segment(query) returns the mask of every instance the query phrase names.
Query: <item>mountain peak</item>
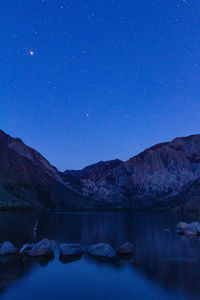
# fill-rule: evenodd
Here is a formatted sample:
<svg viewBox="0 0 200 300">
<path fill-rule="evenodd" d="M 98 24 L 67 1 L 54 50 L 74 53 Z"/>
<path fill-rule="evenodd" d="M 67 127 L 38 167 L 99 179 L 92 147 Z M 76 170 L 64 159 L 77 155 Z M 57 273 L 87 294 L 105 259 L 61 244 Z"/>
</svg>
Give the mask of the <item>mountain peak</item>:
<svg viewBox="0 0 200 300">
<path fill-rule="evenodd" d="M 66 175 L 71 175 L 77 177 L 81 179 L 90 179 L 96 181 L 103 177 L 105 173 L 120 165 L 122 163 L 124 163 L 122 161 L 118 159 L 113 159 L 115 160 L 104 161 L 100 161 L 94 164 L 87 166 L 84 168 L 80 170 L 67 170 L 63 173 L 64 177 Z"/>
</svg>

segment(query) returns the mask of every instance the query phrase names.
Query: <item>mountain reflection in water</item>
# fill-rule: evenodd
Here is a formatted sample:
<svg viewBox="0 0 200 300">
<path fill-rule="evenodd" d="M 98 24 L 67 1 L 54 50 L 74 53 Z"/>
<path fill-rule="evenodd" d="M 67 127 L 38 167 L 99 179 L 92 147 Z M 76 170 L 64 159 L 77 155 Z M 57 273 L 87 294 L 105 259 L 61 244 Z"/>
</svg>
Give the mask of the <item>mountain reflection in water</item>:
<svg viewBox="0 0 200 300">
<path fill-rule="evenodd" d="M 49 299 L 146 299 L 199 299 L 200 291 L 200 277 L 199 273 L 200 265 L 200 240 L 196 238 L 187 238 L 175 234 L 176 223 L 182 220 L 188 222 L 199 220 L 200 214 L 194 213 L 177 214 L 159 213 L 43 213 L 17 212 L 1 212 L 0 217 L 0 241 L 9 240 L 17 246 L 34 241 L 34 227 L 38 218 L 37 241 L 45 237 L 55 240 L 58 244 L 62 242 L 73 242 L 80 243 L 86 248 L 90 243 L 103 242 L 111 243 L 114 248 L 127 241 L 133 242 L 135 249 L 135 256 L 129 260 L 116 260 L 112 262 L 101 262 L 84 254 L 79 260 L 70 262 L 59 260 L 57 249 L 55 259 L 41 258 L 37 259 L 17 257 L 0 257 L 0 291 L 2 299 Z"/>
</svg>

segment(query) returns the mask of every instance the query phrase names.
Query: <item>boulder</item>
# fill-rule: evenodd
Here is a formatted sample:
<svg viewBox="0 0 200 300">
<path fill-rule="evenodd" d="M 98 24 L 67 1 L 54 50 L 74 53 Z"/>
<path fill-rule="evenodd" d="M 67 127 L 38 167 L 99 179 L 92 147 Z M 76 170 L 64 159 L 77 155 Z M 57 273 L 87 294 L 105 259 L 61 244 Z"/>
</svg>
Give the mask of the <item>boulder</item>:
<svg viewBox="0 0 200 300">
<path fill-rule="evenodd" d="M 125 243 L 118 248 L 117 253 L 119 256 L 129 256 L 133 254 L 134 248 L 132 243 L 128 242 Z"/>
<path fill-rule="evenodd" d="M 177 229 L 179 230 L 183 230 L 189 226 L 189 224 L 184 222 L 179 222 L 177 225 Z"/>
<path fill-rule="evenodd" d="M 7 241 L 5 241 L 1 246 L 0 251 L 0 255 L 7 255 L 14 254 L 16 252 L 16 248 L 11 242 Z"/>
<path fill-rule="evenodd" d="M 19 253 L 20 254 L 24 255 L 22 254 L 28 254 L 32 248 L 33 248 L 35 244 L 26 244 L 24 245 L 23 246 L 20 250 Z"/>
<path fill-rule="evenodd" d="M 29 255 L 31 256 L 38 257 L 36 256 L 52 255 L 55 253 L 53 252 L 54 246 L 54 241 L 51 241 L 47 239 L 44 239 L 40 241 L 40 242 L 33 246 L 33 248 L 29 251 Z"/>
<path fill-rule="evenodd" d="M 191 236 L 200 235 L 200 223 L 198 222 L 193 222 L 189 224 L 184 222 L 180 222 L 177 224 L 177 228 L 176 233 L 183 234 L 187 236 Z"/>
<path fill-rule="evenodd" d="M 199 226 L 200 226 L 199 222 L 193 222 L 188 225 L 191 227 L 195 227 L 195 228 Z"/>
<path fill-rule="evenodd" d="M 48 265 L 55 257 L 54 254 L 49 254 L 51 255 L 47 255 L 39 256 L 35 257 L 35 261 L 41 266 L 43 267 Z"/>
<path fill-rule="evenodd" d="M 88 253 L 92 256 L 93 256 L 97 258 L 107 259 L 111 259 L 115 257 L 116 256 L 116 252 L 115 251 L 110 244 L 102 243 L 97 243 L 99 244 L 94 244 L 89 246 L 88 249 Z"/>
<path fill-rule="evenodd" d="M 64 243 L 60 245 L 60 255 L 63 256 L 74 256 L 78 255 L 77 256 L 82 254 L 83 252 L 83 250 L 81 246 L 79 245 L 81 244 L 72 244 L 68 243 Z"/>
<path fill-rule="evenodd" d="M 198 222 L 192 222 L 189 224 L 184 222 L 180 222 L 177 224 L 177 228 L 176 233 L 183 234 L 187 236 L 191 236 L 200 235 L 200 223 Z"/>
</svg>

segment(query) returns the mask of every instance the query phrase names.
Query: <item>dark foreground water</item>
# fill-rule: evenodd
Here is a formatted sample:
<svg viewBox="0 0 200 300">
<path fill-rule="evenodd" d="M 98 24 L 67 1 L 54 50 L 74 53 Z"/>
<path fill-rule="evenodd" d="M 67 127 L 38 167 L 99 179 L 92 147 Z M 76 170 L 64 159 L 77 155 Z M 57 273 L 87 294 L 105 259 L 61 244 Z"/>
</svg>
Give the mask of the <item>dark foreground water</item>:
<svg viewBox="0 0 200 300">
<path fill-rule="evenodd" d="M 200 220 L 200 215 L 195 213 L 178 214 L 156 213 L 52 213 L 40 214 L 24 212 L 1 212 L 0 217 L 0 241 L 9 240 L 19 246 L 25 243 L 34 241 L 33 230 L 36 221 L 39 216 L 37 240 L 44 238 L 54 239 L 57 243 L 66 242 L 77 242 L 86 247 L 89 243 L 104 242 L 111 243 L 114 248 L 127 241 L 133 242 L 135 246 L 135 256 L 130 260 L 118 260 L 112 263 L 98 261 L 84 254 L 80 260 L 66 263 L 59 261 L 58 249 L 54 260 L 40 259 L 27 259 L 23 261 L 17 257 L 5 258 L 0 258 L 0 298 L 4 300 L 36 300 L 85 299 L 89 300 L 104 299 L 140 299 L 157 299 L 161 300 L 176 299 L 200 299 L 200 238 L 187 238 L 174 234 L 176 223 L 182 220 L 189 221 Z"/>
</svg>

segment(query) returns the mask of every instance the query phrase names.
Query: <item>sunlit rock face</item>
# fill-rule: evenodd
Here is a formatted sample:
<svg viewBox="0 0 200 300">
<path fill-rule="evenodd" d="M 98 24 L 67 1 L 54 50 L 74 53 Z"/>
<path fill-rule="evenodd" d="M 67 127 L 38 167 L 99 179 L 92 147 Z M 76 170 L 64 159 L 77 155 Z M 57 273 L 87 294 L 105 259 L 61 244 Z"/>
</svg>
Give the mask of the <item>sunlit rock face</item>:
<svg viewBox="0 0 200 300">
<path fill-rule="evenodd" d="M 159 144 L 152 147 L 123 163 L 109 170 L 105 171 L 101 178 L 97 180 L 92 180 L 91 176 L 79 176 L 82 181 L 82 190 L 85 195 L 92 195 L 94 198 L 103 200 L 111 204 L 117 208 L 168 208 L 186 206 L 190 209 L 195 209 L 200 207 L 199 203 L 200 197 L 198 193 L 199 189 L 200 165 L 200 135 L 188 136 L 190 137 L 176 138 L 172 142 Z M 188 205 L 191 200 L 194 205 Z"/>
</svg>

